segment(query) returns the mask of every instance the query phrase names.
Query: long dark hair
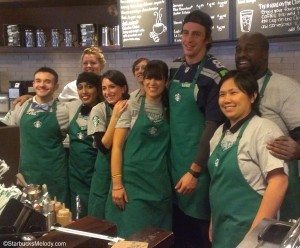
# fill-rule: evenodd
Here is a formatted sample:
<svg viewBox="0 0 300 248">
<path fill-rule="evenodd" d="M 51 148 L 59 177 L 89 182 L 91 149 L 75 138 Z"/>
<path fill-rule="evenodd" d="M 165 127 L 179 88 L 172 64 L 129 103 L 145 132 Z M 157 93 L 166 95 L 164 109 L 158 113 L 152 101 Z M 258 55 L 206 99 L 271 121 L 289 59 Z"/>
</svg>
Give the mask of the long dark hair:
<svg viewBox="0 0 300 248">
<path fill-rule="evenodd" d="M 258 83 L 253 74 L 247 71 L 230 70 L 223 78 L 222 78 L 219 84 L 219 90 L 225 81 L 232 78 L 239 89 L 250 97 L 250 98 L 255 96 L 255 94 L 257 95 L 253 103 L 252 104 L 252 110 L 253 112 L 254 110 L 257 115 L 261 115 L 260 111 L 259 110 L 259 104 L 260 100 Z"/>
<path fill-rule="evenodd" d="M 125 75 L 121 72 L 117 70 L 107 70 L 102 76 L 101 83 L 101 87 L 102 85 L 102 80 L 105 78 L 109 80 L 115 84 L 121 87 L 125 87 L 125 92 L 122 97 L 123 100 L 128 99 L 129 99 L 130 96 L 128 92 L 128 84 Z M 102 93 L 101 94 L 102 96 Z"/>
</svg>

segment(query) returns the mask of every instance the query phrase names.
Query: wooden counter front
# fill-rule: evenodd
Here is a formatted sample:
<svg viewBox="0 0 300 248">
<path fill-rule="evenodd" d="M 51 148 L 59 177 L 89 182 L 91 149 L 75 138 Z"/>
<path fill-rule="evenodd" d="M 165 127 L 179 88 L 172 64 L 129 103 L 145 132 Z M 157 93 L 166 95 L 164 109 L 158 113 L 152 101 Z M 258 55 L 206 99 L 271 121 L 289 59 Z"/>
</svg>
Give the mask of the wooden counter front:
<svg viewBox="0 0 300 248">
<path fill-rule="evenodd" d="M 62 245 L 59 247 L 78 248 L 87 248 L 92 247 L 103 248 L 107 248 L 107 241 L 99 239 L 92 238 L 69 234 L 61 232 L 55 231 L 51 231 L 50 233 L 42 237 L 37 239 L 36 241 L 43 242 L 51 242 L 51 244 L 55 245 L 55 242 L 65 242 L 66 245 Z M 110 223 L 106 221 L 98 219 L 88 216 L 79 220 L 68 225 L 67 228 L 100 234 L 103 234 L 111 236 L 116 236 L 116 225 Z M 29 246 L 32 247 L 42 247 L 40 246 Z M 23 247 L 28 247 L 27 245 Z"/>
</svg>

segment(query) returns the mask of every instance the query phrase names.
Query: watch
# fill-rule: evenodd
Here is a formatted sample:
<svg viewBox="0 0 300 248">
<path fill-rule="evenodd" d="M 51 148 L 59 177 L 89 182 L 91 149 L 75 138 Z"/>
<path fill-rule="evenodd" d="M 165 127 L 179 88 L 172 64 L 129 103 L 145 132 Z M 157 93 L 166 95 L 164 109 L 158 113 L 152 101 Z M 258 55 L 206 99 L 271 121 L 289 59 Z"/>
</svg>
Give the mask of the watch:
<svg viewBox="0 0 300 248">
<path fill-rule="evenodd" d="M 197 172 L 191 169 L 190 168 L 188 172 L 194 177 L 196 178 L 200 178 L 199 177 L 201 173 L 202 172 Z"/>
</svg>

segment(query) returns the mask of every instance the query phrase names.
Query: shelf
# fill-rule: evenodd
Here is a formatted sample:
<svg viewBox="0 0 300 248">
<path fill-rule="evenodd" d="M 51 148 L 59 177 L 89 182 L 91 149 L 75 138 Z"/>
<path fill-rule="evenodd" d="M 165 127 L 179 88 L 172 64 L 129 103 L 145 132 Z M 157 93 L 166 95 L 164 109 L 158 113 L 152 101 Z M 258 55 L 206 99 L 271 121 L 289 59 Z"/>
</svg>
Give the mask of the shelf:
<svg viewBox="0 0 300 248">
<path fill-rule="evenodd" d="M 0 7 L 38 7 L 69 6 L 81 6 L 100 5 L 115 4 L 118 2 L 115 0 L 0 0 Z"/>
<path fill-rule="evenodd" d="M 4 46 L 0 47 L 0 53 L 81 53 L 86 47 L 54 47 L 56 48 L 50 47 L 46 47 L 42 48 L 38 47 L 29 48 L 25 47 L 13 47 Z M 120 46 L 107 46 L 103 47 L 100 47 L 105 53 L 112 52 L 120 51 Z"/>
</svg>

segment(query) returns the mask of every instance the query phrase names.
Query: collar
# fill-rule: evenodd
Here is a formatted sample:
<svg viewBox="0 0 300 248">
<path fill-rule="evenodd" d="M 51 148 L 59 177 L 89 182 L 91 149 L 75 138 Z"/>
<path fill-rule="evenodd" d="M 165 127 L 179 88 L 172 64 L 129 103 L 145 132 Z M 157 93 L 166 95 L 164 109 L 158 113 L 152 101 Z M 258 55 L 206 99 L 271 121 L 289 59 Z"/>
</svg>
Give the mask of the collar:
<svg viewBox="0 0 300 248">
<path fill-rule="evenodd" d="M 232 127 L 230 127 L 230 121 L 227 119 L 224 124 L 223 127 L 223 133 L 227 131 L 228 130 L 232 133 L 233 133 L 237 132 L 240 128 L 246 121 L 250 119 L 254 116 L 256 115 L 255 111 L 251 111 L 248 115 L 239 121 Z"/>
<path fill-rule="evenodd" d="M 48 105 L 49 107 L 52 106 L 52 105 L 54 101 L 54 99 L 53 99 L 50 101 L 46 103 L 41 103 L 37 102 L 36 97 L 35 95 L 32 100 L 34 103 Z"/>
</svg>

